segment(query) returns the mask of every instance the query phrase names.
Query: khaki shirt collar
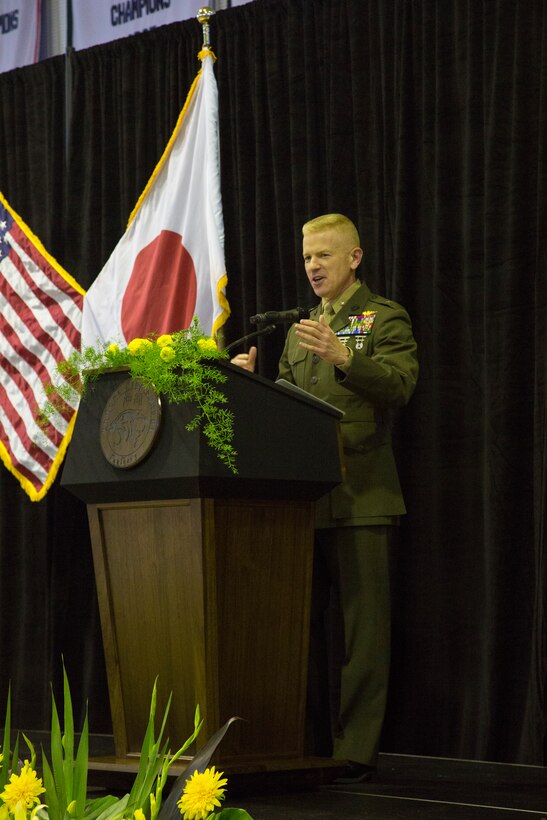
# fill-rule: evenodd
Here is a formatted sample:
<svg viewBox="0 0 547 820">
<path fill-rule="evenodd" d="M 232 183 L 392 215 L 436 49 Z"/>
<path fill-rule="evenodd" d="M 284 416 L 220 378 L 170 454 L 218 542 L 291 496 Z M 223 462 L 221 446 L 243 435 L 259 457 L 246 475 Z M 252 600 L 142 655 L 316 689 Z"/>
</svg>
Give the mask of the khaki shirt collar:
<svg viewBox="0 0 547 820">
<path fill-rule="evenodd" d="M 358 289 L 362 286 L 362 282 L 357 278 L 354 283 L 353 283 L 347 288 L 336 298 L 332 300 L 331 305 L 335 315 L 339 312 Z M 323 297 L 322 302 L 322 311 L 324 311 L 327 301 Z"/>
</svg>

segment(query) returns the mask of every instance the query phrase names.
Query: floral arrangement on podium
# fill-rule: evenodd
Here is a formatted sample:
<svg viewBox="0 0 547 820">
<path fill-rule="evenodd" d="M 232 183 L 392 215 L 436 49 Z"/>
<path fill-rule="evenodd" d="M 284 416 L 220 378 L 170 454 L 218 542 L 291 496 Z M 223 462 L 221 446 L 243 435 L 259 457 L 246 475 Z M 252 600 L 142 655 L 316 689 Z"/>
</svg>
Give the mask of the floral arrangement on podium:
<svg viewBox="0 0 547 820">
<path fill-rule="evenodd" d="M 237 454 L 233 446 L 233 415 L 225 406 L 227 398 L 219 387 L 227 378 L 214 363 L 228 358 L 227 353 L 217 348 L 216 340 L 201 333 L 198 320 L 194 318 L 190 328 L 169 334 L 132 339 L 125 348 L 115 343 L 105 343 L 97 347 L 88 347 L 74 353 L 57 366 L 59 378 L 45 387 L 47 402 L 38 411 L 38 422 L 44 429 L 49 425 L 54 414 L 67 405 L 76 406 L 90 384 L 105 372 L 118 369 L 127 370 L 130 377 L 138 380 L 141 384 L 175 404 L 190 403 L 196 407 L 196 415 L 185 427 L 189 430 L 201 429 L 209 445 L 216 453 L 218 457 L 233 473 L 237 473 L 236 464 Z"/>
<path fill-rule="evenodd" d="M 130 792 L 121 798 L 111 795 L 87 799 L 88 760 L 88 721 L 86 716 L 78 745 L 76 750 L 71 695 L 67 677 L 64 670 L 64 731 L 62 731 L 55 700 L 52 696 L 51 745 L 49 757 L 42 753 L 42 777 L 38 777 L 35 748 L 29 738 L 23 735 L 30 756 L 21 762 L 19 754 L 19 736 L 11 747 L 11 701 L 8 693 L 4 731 L 0 755 L 0 820 L 114 820 L 174 820 L 182 816 L 183 820 L 253 820 L 244 809 L 221 808 L 228 780 L 208 762 L 232 721 L 228 721 L 210 740 L 176 780 L 167 798 L 163 799 L 169 770 L 197 738 L 203 724 L 198 707 L 195 714 L 193 733 L 178 751 L 173 754 L 168 750 L 168 741 L 162 739 L 171 702 L 169 698 L 157 737 L 155 732 L 156 684 L 153 689 L 148 722 L 141 749 L 138 772 Z"/>
</svg>

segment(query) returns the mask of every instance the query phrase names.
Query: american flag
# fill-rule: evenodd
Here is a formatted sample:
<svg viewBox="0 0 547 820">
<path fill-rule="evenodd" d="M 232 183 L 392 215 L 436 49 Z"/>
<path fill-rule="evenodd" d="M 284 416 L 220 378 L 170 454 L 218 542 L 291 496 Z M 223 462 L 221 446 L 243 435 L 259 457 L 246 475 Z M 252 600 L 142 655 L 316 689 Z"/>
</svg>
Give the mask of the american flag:
<svg viewBox="0 0 547 820">
<path fill-rule="evenodd" d="M 49 254 L 0 193 L 0 457 L 33 501 L 42 499 L 54 480 L 65 453 L 74 425 L 77 407 L 68 405 L 53 416 L 45 429 L 37 424 L 37 411 L 47 402 L 43 386 L 60 381 L 56 365 L 79 349 L 84 291 L 77 283 Z"/>
</svg>

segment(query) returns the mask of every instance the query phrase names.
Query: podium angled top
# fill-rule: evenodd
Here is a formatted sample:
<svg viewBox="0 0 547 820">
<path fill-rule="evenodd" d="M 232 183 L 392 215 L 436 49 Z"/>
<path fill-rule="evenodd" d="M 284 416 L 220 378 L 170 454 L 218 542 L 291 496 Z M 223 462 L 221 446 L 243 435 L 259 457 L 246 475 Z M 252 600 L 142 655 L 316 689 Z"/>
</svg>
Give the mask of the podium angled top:
<svg viewBox="0 0 547 820">
<path fill-rule="evenodd" d="M 211 497 L 269 499 L 276 498 L 316 500 L 342 481 L 338 424 L 339 410 L 303 392 L 270 381 L 229 364 L 219 365 L 228 378 L 220 387 L 228 399 L 226 406 L 234 415 L 234 446 L 238 454 L 236 462 L 238 472 L 235 476 L 218 458 L 200 431 L 187 432 L 186 426 L 196 413 L 192 405 L 177 405 L 162 401 L 162 415 L 158 437 L 147 456 L 130 468 L 121 468 L 109 463 L 100 446 L 101 418 L 111 395 L 130 376 L 122 372 L 105 373 L 89 386 L 79 408 L 75 429 L 66 457 L 61 482 L 62 486 L 87 503 L 99 503 L 182 498 Z"/>
</svg>

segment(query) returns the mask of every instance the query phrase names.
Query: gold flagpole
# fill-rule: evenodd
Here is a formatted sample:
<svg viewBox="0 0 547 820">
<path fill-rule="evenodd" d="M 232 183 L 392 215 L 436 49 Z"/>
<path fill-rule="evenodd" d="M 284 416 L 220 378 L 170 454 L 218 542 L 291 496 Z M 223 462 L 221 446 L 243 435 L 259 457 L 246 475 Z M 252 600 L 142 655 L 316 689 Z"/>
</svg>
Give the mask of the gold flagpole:
<svg viewBox="0 0 547 820">
<path fill-rule="evenodd" d="M 210 50 L 210 24 L 209 22 L 212 16 L 214 16 L 215 12 L 211 7 L 206 6 L 199 9 L 196 18 L 202 26 L 203 34 L 203 41 L 202 50 Z"/>
</svg>

